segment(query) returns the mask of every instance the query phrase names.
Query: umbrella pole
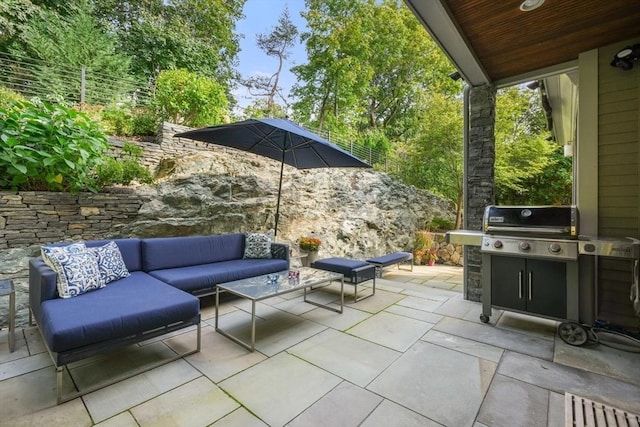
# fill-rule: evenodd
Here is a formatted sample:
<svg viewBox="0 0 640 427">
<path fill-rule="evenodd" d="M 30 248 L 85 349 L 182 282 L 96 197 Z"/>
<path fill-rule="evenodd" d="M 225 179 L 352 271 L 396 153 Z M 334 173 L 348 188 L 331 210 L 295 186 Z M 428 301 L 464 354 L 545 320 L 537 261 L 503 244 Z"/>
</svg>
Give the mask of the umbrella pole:
<svg viewBox="0 0 640 427">
<path fill-rule="evenodd" d="M 280 176 L 278 192 L 277 203 L 275 218 L 274 235 L 274 239 L 277 235 L 277 232 L 278 228 L 280 204 L 283 175 L 284 163 L 284 155 L 285 153 L 283 149 L 283 158 L 281 164 Z"/>
</svg>

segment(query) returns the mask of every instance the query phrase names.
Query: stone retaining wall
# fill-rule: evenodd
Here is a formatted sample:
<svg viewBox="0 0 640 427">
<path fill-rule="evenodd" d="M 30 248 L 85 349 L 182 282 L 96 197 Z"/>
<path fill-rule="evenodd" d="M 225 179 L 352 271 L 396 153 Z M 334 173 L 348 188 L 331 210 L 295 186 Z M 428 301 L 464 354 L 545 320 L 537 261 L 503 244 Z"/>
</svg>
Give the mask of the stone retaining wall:
<svg viewBox="0 0 640 427">
<path fill-rule="evenodd" d="M 463 245 L 457 245 L 445 242 L 445 233 L 432 233 L 434 240 L 437 245 L 437 253 L 438 259 L 437 263 L 442 264 L 456 266 L 463 266 L 464 262 L 463 249 Z"/>
<path fill-rule="evenodd" d="M 15 248 L 46 243 L 76 239 L 93 240 L 120 236 L 120 229 L 135 218 L 144 201 L 143 197 L 134 193 L 77 193 L 79 194 L 28 191 L 18 192 L 0 191 L 0 249 Z"/>
</svg>

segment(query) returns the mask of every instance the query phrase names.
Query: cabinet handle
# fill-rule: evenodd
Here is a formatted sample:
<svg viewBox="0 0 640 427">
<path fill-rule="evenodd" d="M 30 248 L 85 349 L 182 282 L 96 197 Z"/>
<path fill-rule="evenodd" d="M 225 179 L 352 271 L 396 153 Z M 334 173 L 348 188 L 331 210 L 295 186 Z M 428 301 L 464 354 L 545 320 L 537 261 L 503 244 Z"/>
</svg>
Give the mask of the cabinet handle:
<svg viewBox="0 0 640 427">
<path fill-rule="evenodd" d="M 519 299 L 522 299 L 523 288 L 522 275 L 523 274 L 522 271 L 519 271 L 518 275 L 519 283 L 519 290 L 518 288 L 519 294 Z"/>
<path fill-rule="evenodd" d="M 531 300 L 532 298 L 532 289 L 533 285 L 532 278 L 532 271 L 530 271 L 529 273 L 528 294 L 528 299 Z"/>
</svg>

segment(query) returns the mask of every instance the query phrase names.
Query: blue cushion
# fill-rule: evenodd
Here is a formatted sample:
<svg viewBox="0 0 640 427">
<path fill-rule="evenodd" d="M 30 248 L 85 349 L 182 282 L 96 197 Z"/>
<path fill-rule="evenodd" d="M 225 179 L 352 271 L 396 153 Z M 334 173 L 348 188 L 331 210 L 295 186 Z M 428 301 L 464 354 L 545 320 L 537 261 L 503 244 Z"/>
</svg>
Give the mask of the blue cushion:
<svg viewBox="0 0 640 427">
<path fill-rule="evenodd" d="M 244 234 L 237 233 L 207 236 L 196 236 L 142 239 L 143 271 L 149 271 L 212 263 L 237 259 L 242 259 L 244 251 Z"/>
<path fill-rule="evenodd" d="M 60 352 L 113 339 L 122 338 L 177 322 L 194 318 L 199 312 L 199 300 L 195 297 L 159 281 L 143 272 L 132 272 L 130 276 L 116 281 L 101 289 L 81 295 L 71 299 L 53 299 L 42 302 L 42 321 L 40 325 L 44 337 L 51 351 Z"/>
<path fill-rule="evenodd" d="M 137 238 L 126 238 L 122 239 L 103 240 L 91 241 L 86 241 L 85 243 L 87 247 L 95 247 L 107 245 L 110 241 L 114 241 L 117 244 L 128 271 L 139 271 L 142 269 L 141 246 L 141 241 Z"/>
<path fill-rule="evenodd" d="M 317 260 L 312 264 L 313 269 L 314 268 L 340 273 L 346 276 L 351 276 L 352 270 L 361 267 L 369 265 L 367 262 L 359 260 L 355 260 L 343 258 L 339 258 L 328 258 Z"/>
<path fill-rule="evenodd" d="M 407 261 L 412 259 L 413 255 L 408 252 L 396 252 L 394 253 L 378 257 L 367 259 L 366 261 L 373 264 L 379 264 L 385 266 L 401 262 L 402 261 Z"/>
<path fill-rule="evenodd" d="M 289 265 L 286 260 L 278 259 L 240 259 L 228 261 L 176 268 L 150 271 L 149 274 L 184 291 L 191 292 L 195 292 L 213 287 L 218 284 L 240 279 L 287 270 Z"/>
</svg>

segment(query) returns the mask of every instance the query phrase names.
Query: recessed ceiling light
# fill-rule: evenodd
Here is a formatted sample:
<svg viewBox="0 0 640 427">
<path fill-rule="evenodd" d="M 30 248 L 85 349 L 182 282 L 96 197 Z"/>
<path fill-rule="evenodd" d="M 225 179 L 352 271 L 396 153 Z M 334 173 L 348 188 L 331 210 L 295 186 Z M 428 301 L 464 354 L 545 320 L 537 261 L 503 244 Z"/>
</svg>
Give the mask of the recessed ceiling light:
<svg viewBox="0 0 640 427">
<path fill-rule="evenodd" d="M 524 0 L 520 6 L 520 10 L 525 12 L 534 10 L 541 6 L 544 2 L 544 0 Z"/>
</svg>

